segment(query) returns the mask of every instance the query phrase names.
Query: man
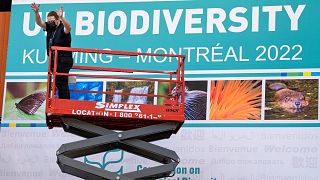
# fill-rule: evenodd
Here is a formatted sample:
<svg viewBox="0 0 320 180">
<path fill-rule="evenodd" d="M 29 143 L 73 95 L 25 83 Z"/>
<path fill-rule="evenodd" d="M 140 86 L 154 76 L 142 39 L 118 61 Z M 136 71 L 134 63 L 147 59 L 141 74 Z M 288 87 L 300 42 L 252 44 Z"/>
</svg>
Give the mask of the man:
<svg viewBox="0 0 320 180">
<path fill-rule="evenodd" d="M 32 2 L 31 7 L 35 14 L 35 20 L 37 24 L 47 32 L 46 42 L 47 50 L 47 54 L 49 55 L 50 46 L 54 46 L 71 47 L 71 33 L 70 35 L 71 27 L 70 23 L 63 17 L 64 10 L 62 6 L 59 11 L 52 11 L 48 13 L 47 18 L 47 22 L 44 22 L 41 18 L 39 14 L 39 9 L 40 5 L 33 3 Z M 72 52 L 66 51 L 61 51 L 58 53 L 57 72 L 64 73 L 69 73 L 70 69 L 72 68 L 73 64 Z M 68 84 L 68 76 L 57 76 L 55 81 L 58 89 L 58 94 L 60 99 L 70 99 L 70 94 Z M 53 57 L 51 63 L 51 67 L 53 70 Z"/>
</svg>

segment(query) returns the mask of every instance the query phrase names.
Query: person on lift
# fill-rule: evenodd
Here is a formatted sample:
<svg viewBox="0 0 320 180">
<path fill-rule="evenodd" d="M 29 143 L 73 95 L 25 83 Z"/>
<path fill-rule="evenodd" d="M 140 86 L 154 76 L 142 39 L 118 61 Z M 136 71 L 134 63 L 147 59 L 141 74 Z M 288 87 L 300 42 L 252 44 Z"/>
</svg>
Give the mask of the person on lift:
<svg viewBox="0 0 320 180">
<path fill-rule="evenodd" d="M 60 10 L 54 11 L 49 12 L 47 16 L 47 22 L 44 22 L 41 18 L 39 14 L 39 10 L 40 6 L 32 2 L 31 7 L 35 14 L 35 18 L 36 24 L 43 28 L 47 32 L 46 41 L 47 55 L 49 55 L 50 47 L 53 46 L 71 47 L 71 35 L 70 33 L 71 29 L 71 25 L 63 15 L 64 10 L 61 6 Z M 57 72 L 60 73 L 69 73 L 70 69 L 72 68 L 73 64 L 72 52 L 68 51 L 61 51 L 58 53 Z M 60 76 L 62 75 L 56 77 L 56 84 L 58 91 L 58 95 L 60 99 L 70 99 L 70 95 L 68 83 L 68 76 Z M 51 60 L 51 67 L 53 70 L 53 60 Z"/>
</svg>

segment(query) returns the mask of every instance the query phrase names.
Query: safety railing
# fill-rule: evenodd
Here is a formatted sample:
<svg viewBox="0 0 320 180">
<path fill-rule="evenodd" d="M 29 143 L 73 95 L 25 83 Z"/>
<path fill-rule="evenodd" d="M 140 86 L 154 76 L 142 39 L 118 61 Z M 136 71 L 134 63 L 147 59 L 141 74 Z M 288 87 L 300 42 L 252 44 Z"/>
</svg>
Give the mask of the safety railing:
<svg viewBox="0 0 320 180">
<path fill-rule="evenodd" d="M 145 110 L 150 114 L 155 113 L 152 111 L 159 111 L 159 107 L 167 109 L 158 113 L 164 113 L 163 116 L 158 114 L 157 120 L 166 119 L 166 113 L 170 113 L 172 115 L 170 119 L 175 119 L 175 118 L 172 112 L 177 111 L 180 116 L 176 118 L 181 120 L 183 115 L 184 101 L 184 90 L 185 86 L 184 81 L 184 61 L 185 55 L 165 54 L 144 53 L 138 52 L 117 51 L 111 50 L 103 50 L 80 48 L 73 48 L 53 46 L 50 50 L 49 55 L 47 87 L 47 100 L 46 109 L 47 117 L 53 115 L 72 115 L 73 113 L 69 108 L 73 103 L 75 107 L 84 101 L 66 100 L 59 99 L 56 94 L 57 89 L 56 86 L 56 80 L 57 76 L 72 76 L 78 78 L 109 80 L 132 81 L 145 81 L 161 83 L 169 83 L 169 87 L 168 94 L 148 93 L 140 94 L 142 93 L 124 92 L 108 91 L 104 88 L 102 91 L 92 90 L 74 89 L 70 92 L 77 93 L 93 93 L 109 95 L 132 96 L 143 96 L 157 98 L 162 98 L 166 99 L 163 104 L 152 104 Z M 61 51 L 66 52 L 75 52 L 88 53 L 103 54 L 113 56 L 126 56 L 131 57 L 146 56 L 168 58 L 176 59 L 176 68 L 173 68 L 171 63 L 169 70 L 157 70 L 156 66 L 152 69 L 138 69 L 118 67 L 111 67 L 83 66 L 75 63 L 70 72 L 66 73 L 57 72 L 58 58 Z M 149 116 L 143 116 L 147 113 L 143 111 L 143 115 L 138 114 L 130 115 L 130 118 L 134 119 L 135 115 L 141 117 L 146 117 L 147 120 Z M 168 110 L 168 106 L 179 107 L 179 110 L 176 109 L 172 110 Z M 119 61 L 128 61 L 124 64 L 131 63 L 135 63 L 132 61 L 119 59 Z M 141 103 L 140 107 L 147 106 L 142 104 Z M 109 116 L 107 117 L 111 118 L 114 116 Z M 88 110 L 93 109 L 88 107 Z M 104 98 L 103 101 L 107 101 Z"/>
</svg>

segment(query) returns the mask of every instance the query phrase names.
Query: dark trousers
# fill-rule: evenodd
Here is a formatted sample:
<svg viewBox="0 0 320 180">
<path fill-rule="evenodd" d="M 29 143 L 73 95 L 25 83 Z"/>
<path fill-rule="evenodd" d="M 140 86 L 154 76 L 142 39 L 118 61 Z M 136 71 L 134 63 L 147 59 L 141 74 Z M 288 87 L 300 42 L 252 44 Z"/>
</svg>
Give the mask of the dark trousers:
<svg viewBox="0 0 320 180">
<path fill-rule="evenodd" d="M 64 76 L 60 75 L 59 77 L 57 74 L 56 79 L 56 81 L 55 81 L 58 92 L 59 99 L 70 99 L 70 93 L 68 83 L 68 76 Z M 69 73 L 69 72 L 73 65 L 73 58 L 71 57 L 58 57 L 57 70 L 58 73 Z M 53 69 L 53 62 L 51 66 Z"/>
</svg>

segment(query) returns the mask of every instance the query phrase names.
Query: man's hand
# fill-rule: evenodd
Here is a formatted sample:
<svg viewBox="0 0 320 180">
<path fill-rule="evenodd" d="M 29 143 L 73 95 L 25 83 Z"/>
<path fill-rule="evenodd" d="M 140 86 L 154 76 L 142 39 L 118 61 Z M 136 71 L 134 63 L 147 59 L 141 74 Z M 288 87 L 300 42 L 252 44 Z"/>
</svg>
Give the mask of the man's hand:
<svg viewBox="0 0 320 180">
<path fill-rule="evenodd" d="M 32 10 L 36 13 L 40 12 L 39 11 L 39 9 L 40 5 L 38 5 L 33 2 L 31 5 Z"/>
<path fill-rule="evenodd" d="M 61 5 L 60 10 L 56 10 L 56 12 L 64 26 L 64 31 L 66 34 L 70 33 L 71 29 L 71 26 L 69 22 L 63 17 L 64 9 Z"/>
<path fill-rule="evenodd" d="M 39 13 L 39 9 L 40 5 L 37 5 L 37 4 L 33 2 L 32 4 L 31 2 L 31 7 L 32 9 L 35 13 L 35 20 L 37 24 L 38 25 L 44 29 L 46 29 L 46 25 L 44 21 L 42 21 L 42 20 Z"/>
<path fill-rule="evenodd" d="M 61 5 L 60 10 L 56 10 L 57 14 L 58 15 L 60 19 L 62 19 L 64 10 L 64 9 Z"/>
</svg>

